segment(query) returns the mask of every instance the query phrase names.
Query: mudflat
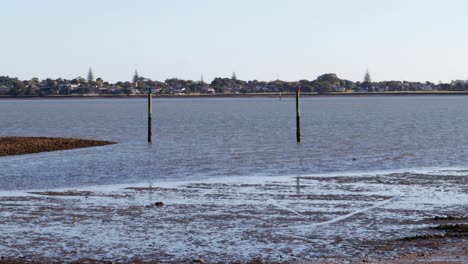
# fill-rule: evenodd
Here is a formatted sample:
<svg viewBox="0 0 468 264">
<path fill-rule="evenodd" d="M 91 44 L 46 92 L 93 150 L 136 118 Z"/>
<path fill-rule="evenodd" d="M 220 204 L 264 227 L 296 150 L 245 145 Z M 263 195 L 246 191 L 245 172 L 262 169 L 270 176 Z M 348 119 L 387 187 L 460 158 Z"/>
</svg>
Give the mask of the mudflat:
<svg viewBox="0 0 468 264">
<path fill-rule="evenodd" d="M 61 138 L 39 137 L 0 137 L 0 157 L 2 156 L 19 155 L 63 150 L 92 147 L 114 144 L 116 142 L 94 140 L 90 140 L 71 138 Z"/>
<path fill-rule="evenodd" d="M 453 175 L 430 175 L 395 173 L 386 175 L 342 176 L 315 176 L 301 177 L 299 183 L 295 177 L 251 177 L 207 179 L 190 182 L 169 182 L 165 181 L 91 188 L 0 192 L 0 256 L 4 256 L 4 263 L 211 263 L 398 263 L 468 263 L 468 233 L 467 198 L 466 175 L 462 173 Z M 443 182 L 444 189 L 436 188 Z"/>
</svg>

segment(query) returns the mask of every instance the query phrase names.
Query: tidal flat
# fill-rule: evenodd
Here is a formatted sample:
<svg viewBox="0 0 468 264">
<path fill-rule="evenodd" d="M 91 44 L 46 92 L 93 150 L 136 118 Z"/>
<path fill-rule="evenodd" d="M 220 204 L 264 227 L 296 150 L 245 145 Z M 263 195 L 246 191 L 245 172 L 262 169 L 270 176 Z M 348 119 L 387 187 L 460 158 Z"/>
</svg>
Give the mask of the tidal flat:
<svg viewBox="0 0 468 264">
<path fill-rule="evenodd" d="M 170 263 L 189 262 L 225 263 L 259 261 L 270 263 L 293 263 L 297 262 L 332 263 L 367 261 L 373 263 L 401 263 L 428 262 L 434 260 L 461 263 L 468 261 L 466 247 L 468 236 L 466 231 L 468 190 L 464 180 L 466 171 L 444 175 L 437 173 L 394 173 L 381 175 L 343 176 L 278 177 L 256 178 L 223 178 L 192 182 L 166 183 L 150 183 L 137 185 L 21 192 L 2 192 L 0 196 L 0 218 L 2 239 L 0 243 L 0 252 L 8 261 L 70 262 L 74 261 L 96 263 L 108 261 L 123 262 L 147 262 Z"/>
</svg>

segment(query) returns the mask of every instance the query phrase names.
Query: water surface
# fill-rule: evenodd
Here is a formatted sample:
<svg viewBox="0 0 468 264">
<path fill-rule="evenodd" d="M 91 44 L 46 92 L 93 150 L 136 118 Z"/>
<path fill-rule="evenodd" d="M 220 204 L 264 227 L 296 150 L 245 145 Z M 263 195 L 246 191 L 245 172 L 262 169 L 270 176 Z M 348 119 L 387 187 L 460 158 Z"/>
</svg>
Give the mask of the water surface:
<svg viewBox="0 0 468 264">
<path fill-rule="evenodd" d="M 345 173 L 394 170 L 407 170 L 417 168 L 466 168 L 468 139 L 465 135 L 468 130 L 468 97 L 462 96 L 386 96 L 382 97 L 318 97 L 302 99 L 302 144 L 295 144 L 295 107 L 293 98 L 208 98 L 154 99 L 154 142 L 150 145 L 146 143 L 147 108 L 145 99 L 86 99 L 0 100 L 0 136 L 42 136 L 75 137 L 116 141 L 120 144 L 102 147 L 0 158 L 0 190 L 16 190 L 83 187 L 88 186 L 207 178 L 220 176 L 237 177 L 274 176 L 323 174 L 332 172 Z"/>
</svg>

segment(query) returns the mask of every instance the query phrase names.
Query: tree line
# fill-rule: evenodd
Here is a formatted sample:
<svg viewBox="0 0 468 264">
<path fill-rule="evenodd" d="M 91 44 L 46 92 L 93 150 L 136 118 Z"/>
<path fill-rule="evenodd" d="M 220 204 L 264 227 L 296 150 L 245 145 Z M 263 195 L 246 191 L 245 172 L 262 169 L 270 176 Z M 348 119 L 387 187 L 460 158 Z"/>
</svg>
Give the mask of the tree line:
<svg viewBox="0 0 468 264">
<path fill-rule="evenodd" d="M 206 83 L 202 76 L 199 81 L 170 78 L 162 82 L 143 77 L 136 71 L 130 81 L 121 81 L 113 83 L 106 81 L 99 77 L 95 78 L 91 67 L 86 78 L 80 77 L 69 80 L 61 78 L 55 79 L 43 79 L 33 78 L 29 80 L 21 80 L 0 75 L 0 94 L 12 96 L 39 96 L 62 95 L 109 94 L 132 94 L 147 93 L 150 89 L 153 93 L 162 94 L 192 94 L 215 93 L 221 94 L 226 93 L 242 94 L 253 93 L 285 93 L 294 92 L 299 85 L 302 92 L 325 94 L 340 92 L 380 92 L 403 91 L 461 91 L 468 90 L 468 81 L 453 81 L 449 83 L 444 83 L 392 81 L 373 82 L 369 72 L 366 72 L 362 82 L 355 82 L 339 78 L 336 74 L 330 73 L 319 76 L 313 80 L 285 81 L 280 80 L 268 81 L 251 80 L 247 81 L 238 79 L 234 72 L 230 78 L 215 77 L 210 83 Z"/>
</svg>

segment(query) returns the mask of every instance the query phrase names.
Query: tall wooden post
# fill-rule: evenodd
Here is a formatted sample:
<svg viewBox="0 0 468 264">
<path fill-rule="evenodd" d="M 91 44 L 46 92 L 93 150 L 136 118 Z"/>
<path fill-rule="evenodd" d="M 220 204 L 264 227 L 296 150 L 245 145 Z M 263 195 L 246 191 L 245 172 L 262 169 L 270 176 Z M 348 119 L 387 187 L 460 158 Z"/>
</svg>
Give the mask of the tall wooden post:
<svg viewBox="0 0 468 264">
<path fill-rule="evenodd" d="M 298 176 L 296 180 L 296 189 L 297 193 L 300 193 L 301 188 L 300 181 L 300 177 Z"/>
<path fill-rule="evenodd" d="M 148 92 L 148 142 L 151 143 L 152 143 L 152 96 L 151 89 L 149 89 Z"/>
<path fill-rule="evenodd" d="M 296 135 L 297 143 L 300 143 L 301 141 L 301 135 L 300 116 L 300 86 L 297 86 L 296 89 Z"/>
</svg>

